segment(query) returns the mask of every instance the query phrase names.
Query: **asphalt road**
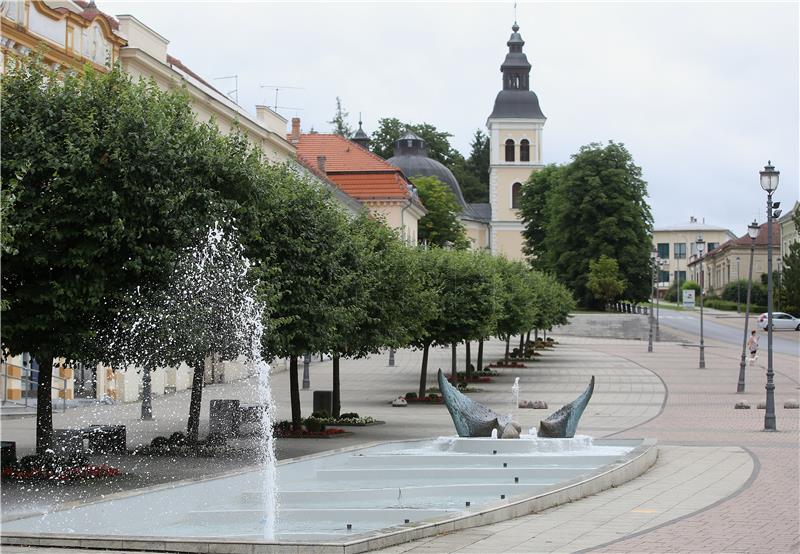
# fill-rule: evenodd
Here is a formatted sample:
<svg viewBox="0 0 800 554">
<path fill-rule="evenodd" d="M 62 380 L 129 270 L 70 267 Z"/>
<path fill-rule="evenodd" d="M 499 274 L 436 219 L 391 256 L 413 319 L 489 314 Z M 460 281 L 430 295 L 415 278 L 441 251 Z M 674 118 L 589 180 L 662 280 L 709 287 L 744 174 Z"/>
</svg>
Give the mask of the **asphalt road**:
<svg viewBox="0 0 800 554">
<path fill-rule="evenodd" d="M 725 316 L 724 323 L 715 315 L 705 314 L 703 323 L 705 339 L 711 339 L 736 345 L 741 348 L 743 334 L 744 316 L 738 317 Z M 662 310 L 659 317 L 661 327 L 667 327 L 695 335 L 699 338 L 700 324 L 699 312 L 683 312 L 667 310 Z M 800 357 L 800 332 L 783 330 L 773 332 L 773 351 L 784 354 Z M 759 330 L 761 335 L 760 347 L 765 350 L 767 346 L 766 332 Z M 751 315 L 750 328 L 754 328 L 754 320 Z"/>
</svg>

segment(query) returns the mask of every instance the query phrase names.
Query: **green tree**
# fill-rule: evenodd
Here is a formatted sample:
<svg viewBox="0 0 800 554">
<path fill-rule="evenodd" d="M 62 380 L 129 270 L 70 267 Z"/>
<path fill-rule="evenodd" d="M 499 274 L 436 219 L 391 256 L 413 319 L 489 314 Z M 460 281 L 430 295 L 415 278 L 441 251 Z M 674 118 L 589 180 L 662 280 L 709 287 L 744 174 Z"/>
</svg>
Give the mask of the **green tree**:
<svg viewBox="0 0 800 554">
<path fill-rule="evenodd" d="M 550 191 L 562 180 L 563 167 L 551 164 L 538 171 L 534 171 L 523 186 L 520 213 L 525 225 L 522 233 L 524 241 L 523 246 L 523 251 L 533 268 L 542 269 L 546 267 L 544 252 L 545 242 L 545 229 L 547 222 L 547 203 Z"/>
<path fill-rule="evenodd" d="M 246 155 L 241 136 L 222 137 L 213 125 L 198 125 L 183 91 L 162 91 L 154 82 L 133 82 L 117 66 L 105 75 L 89 69 L 78 75 L 55 75 L 36 60 L 11 67 L 2 78 L 2 161 L 0 168 L 5 198 L 13 198 L 3 219 L 2 237 L 11 241 L 4 245 L 2 283 L 7 306 L 3 313 L 2 341 L 14 353 L 31 351 L 40 362 L 37 415 L 37 449 L 41 451 L 52 446 L 52 427 L 50 359 L 57 356 L 80 360 L 95 353 L 87 350 L 94 329 L 108 325 L 136 286 L 145 284 L 154 287 L 164 283 L 178 254 L 205 234 L 205 223 L 242 205 L 241 200 L 249 196 L 251 182 L 243 179 L 254 160 Z"/>
<path fill-rule="evenodd" d="M 783 310 L 797 316 L 800 316 L 800 242 L 796 241 L 789 245 L 788 252 L 784 255 L 783 262 L 783 269 L 781 277 L 779 294 Z M 800 209 L 796 209 L 793 218 L 793 222 L 796 228 L 800 229 Z"/>
<path fill-rule="evenodd" d="M 450 246 L 456 249 L 464 249 L 469 247 L 470 242 L 466 235 L 466 230 L 458 218 L 461 211 L 461 207 L 449 187 L 433 176 L 426 177 L 418 176 L 411 179 L 412 183 L 417 187 L 420 199 L 428 212 L 418 223 L 418 237 L 421 242 L 436 246 Z"/>
<path fill-rule="evenodd" d="M 382 221 L 364 212 L 350 222 L 350 241 L 341 251 L 343 274 L 338 285 L 338 302 L 347 309 L 348 322 L 338 327 L 326 351 L 332 352 L 333 378 L 333 416 L 340 415 L 340 358 L 358 358 L 373 354 L 384 348 L 401 348 L 409 345 L 413 339 L 421 334 L 435 302 L 433 292 L 425 288 L 418 272 L 419 256 L 402 242 L 395 230 L 391 229 Z"/>
<path fill-rule="evenodd" d="M 590 261 L 587 287 L 592 294 L 604 305 L 618 298 L 621 293 L 625 290 L 625 280 L 620 277 L 618 263 L 614 258 L 602 255 L 599 259 Z"/>
<path fill-rule="evenodd" d="M 507 362 L 510 352 L 510 342 L 513 335 L 522 334 L 533 328 L 535 324 L 537 304 L 534 289 L 530 288 L 530 270 L 521 262 L 507 260 L 503 258 L 495 258 L 495 264 L 502 281 L 503 289 L 500 298 L 503 303 L 500 311 L 501 315 L 497 320 L 494 334 L 506 342 L 505 357 Z"/>
<path fill-rule="evenodd" d="M 290 395 L 293 427 L 299 430 L 302 418 L 299 391 L 298 357 L 307 352 L 325 351 L 335 341 L 337 329 L 353 320 L 352 307 L 341 303 L 342 288 L 347 286 L 348 272 L 344 263 L 343 250 L 349 247 L 350 236 L 346 216 L 330 197 L 329 193 L 307 182 L 283 166 L 270 168 L 271 185 L 264 195 L 263 207 L 259 209 L 260 229 L 260 242 L 255 245 L 248 257 L 261 265 L 263 274 L 261 281 L 269 280 L 278 295 L 277 301 L 273 301 L 264 344 L 265 358 L 277 357 L 290 358 Z M 269 298 L 264 298 L 265 304 L 270 304 Z"/>
<path fill-rule="evenodd" d="M 496 289 L 501 286 L 488 254 L 434 248 L 421 251 L 421 277 L 428 289 L 434 292 L 435 305 L 430 311 L 422 333 L 411 343 L 416 347 L 423 350 L 419 389 L 419 396 L 424 396 L 427 385 L 427 360 L 430 346 L 451 346 L 465 340 L 473 340 L 488 335 L 494 327 L 498 309 Z"/>
<path fill-rule="evenodd" d="M 336 96 L 336 110 L 332 120 L 327 122 L 333 126 L 333 133 L 348 139 L 354 134 L 351 125 L 346 121 L 350 114 L 343 107 L 340 97 Z"/>
<path fill-rule="evenodd" d="M 490 152 L 489 137 L 481 130 L 476 130 L 470 145 L 471 149 L 469 157 L 463 160 L 456 159 L 450 168 L 459 182 L 466 201 L 470 203 L 483 202 L 489 202 L 489 156 Z"/>
<path fill-rule="evenodd" d="M 604 146 L 597 143 L 582 147 L 569 163 L 560 170 L 546 195 L 543 218 L 543 235 L 541 239 L 541 267 L 554 273 L 575 295 L 580 304 L 587 306 L 599 306 L 598 302 L 587 286 L 589 261 L 603 254 L 617 259 L 622 277 L 627 285 L 621 296 L 634 301 L 644 300 L 648 297 L 651 279 L 649 261 L 651 242 L 652 217 L 646 199 L 647 193 L 646 184 L 641 177 L 641 169 L 633 163 L 632 157 L 622 144 L 611 142 Z M 537 233 L 534 220 L 525 218 L 526 226 L 535 225 L 528 234 L 533 243 L 534 252 L 537 245 Z"/>
</svg>

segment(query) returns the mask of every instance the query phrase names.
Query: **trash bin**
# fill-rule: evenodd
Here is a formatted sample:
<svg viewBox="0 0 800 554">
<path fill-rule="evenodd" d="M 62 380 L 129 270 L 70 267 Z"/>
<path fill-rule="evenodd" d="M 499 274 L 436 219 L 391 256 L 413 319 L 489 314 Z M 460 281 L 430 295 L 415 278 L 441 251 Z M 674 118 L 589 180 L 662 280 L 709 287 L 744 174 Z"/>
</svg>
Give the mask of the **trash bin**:
<svg viewBox="0 0 800 554">
<path fill-rule="evenodd" d="M 85 453 L 84 442 L 85 429 L 54 429 L 53 434 L 53 449 L 56 455 L 63 456 L 68 456 L 81 455 Z"/>
<path fill-rule="evenodd" d="M 88 447 L 92 454 L 125 453 L 127 450 L 127 444 L 126 427 L 123 425 L 93 425 L 84 430 L 84 437 L 90 440 Z"/>
<path fill-rule="evenodd" d="M 210 434 L 221 434 L 225 436 L 229 436 L 237 433 L 240 420 L 240 400 L 228 400 L 218 399 L 210 401 Z"/>
<path fill-rule="evenodd" d="M 1 452 L 0 461 L 0 466 L 4 467 L 8 467 L 15 464 L 17 460 L 16 453 L 16 443 L 13 441 L 0 441 Z"/>
<path fill-rule="evenodd" d="M 324 411 L 329 415 L 331 415 L 333 411 L 332 407 L 333 405 L 333 395 L 332 391 L 318 390 L 320 391 L 314 391 L 313 396 L 313 412 L 317 413 Z"/>
</svg>

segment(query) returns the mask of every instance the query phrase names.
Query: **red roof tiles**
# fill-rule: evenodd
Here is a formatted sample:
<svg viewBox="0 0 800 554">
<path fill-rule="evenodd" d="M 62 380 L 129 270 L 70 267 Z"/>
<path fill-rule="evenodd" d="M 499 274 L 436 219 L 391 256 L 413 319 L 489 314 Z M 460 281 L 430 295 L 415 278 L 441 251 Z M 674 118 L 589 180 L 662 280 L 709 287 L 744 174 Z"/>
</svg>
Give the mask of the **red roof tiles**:
<svg viewBox="0 0 800 554">
<path fill-rule="evenodd" d="M 319 158 L 325 156 L 324 170 L 328 178 L 335 183 L 347 194 L 361 200 L 373 198 L 392 198 L 405 199 L 410 198 L 409 184 L 399 168 L 393 166 L 378 156 L 340 136 L 331 134 L 310 133 L 312 134 L 301 134 L 297 147 L 297 156 L 307 166 L 319 168 Z"/>
</svg>

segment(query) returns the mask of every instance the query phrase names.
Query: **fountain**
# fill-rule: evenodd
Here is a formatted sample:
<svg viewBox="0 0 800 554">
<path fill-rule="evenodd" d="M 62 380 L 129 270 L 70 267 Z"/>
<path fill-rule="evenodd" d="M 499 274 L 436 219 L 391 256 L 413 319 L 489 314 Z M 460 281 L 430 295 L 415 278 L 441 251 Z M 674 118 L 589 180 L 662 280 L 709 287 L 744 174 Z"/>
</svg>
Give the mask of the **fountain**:
<svg viewBox="0 0 800 554">
<path fill-rule="evenodd" d="M 68 546 L 123 549 L 221 553 L 237 551 L 283 552 L 288 548 L 325 552 L 364 551 L 472 526 L 483 525 L 539 511 L 618 485 L 643 473 L 658 456 L 652 441 L 637 439 L 594 440 L 590 437 L 550 438 L 522 433 L 519 424 L 470 399 L 449 384 L 439 371 L 439 385 L 459 436 L 388 442 L 355 447 L 275 462 L 272 428 L 276 413 L 269 386 L 269 366 L 260 358 L 261 308 L 246 288 L 236 311 L 241 324 L 237 327 L 249 341 L 246 357 L 257 367 L 258 390 L 263 409 L 260 466 L 201 480 L 189 480 L 109 495 L 99 501 L 62 506 L 34 515 L 3 516 L 2 544 Z M 573 432 L 593 390 L 593 378 L 589 388 L 577 399 L 545 420 L 554 428 Z M 514 395 L 518 403 L 519 379 L 514 380 Z"/>
<path fill-rule="evenodd" d="M 519 383 L 520 380 L 519 377 L 515 377 L 514 383 L 512 386 L 512 415 L 516 416 L 519 405 L 520 388 Z"/>
</svg>

